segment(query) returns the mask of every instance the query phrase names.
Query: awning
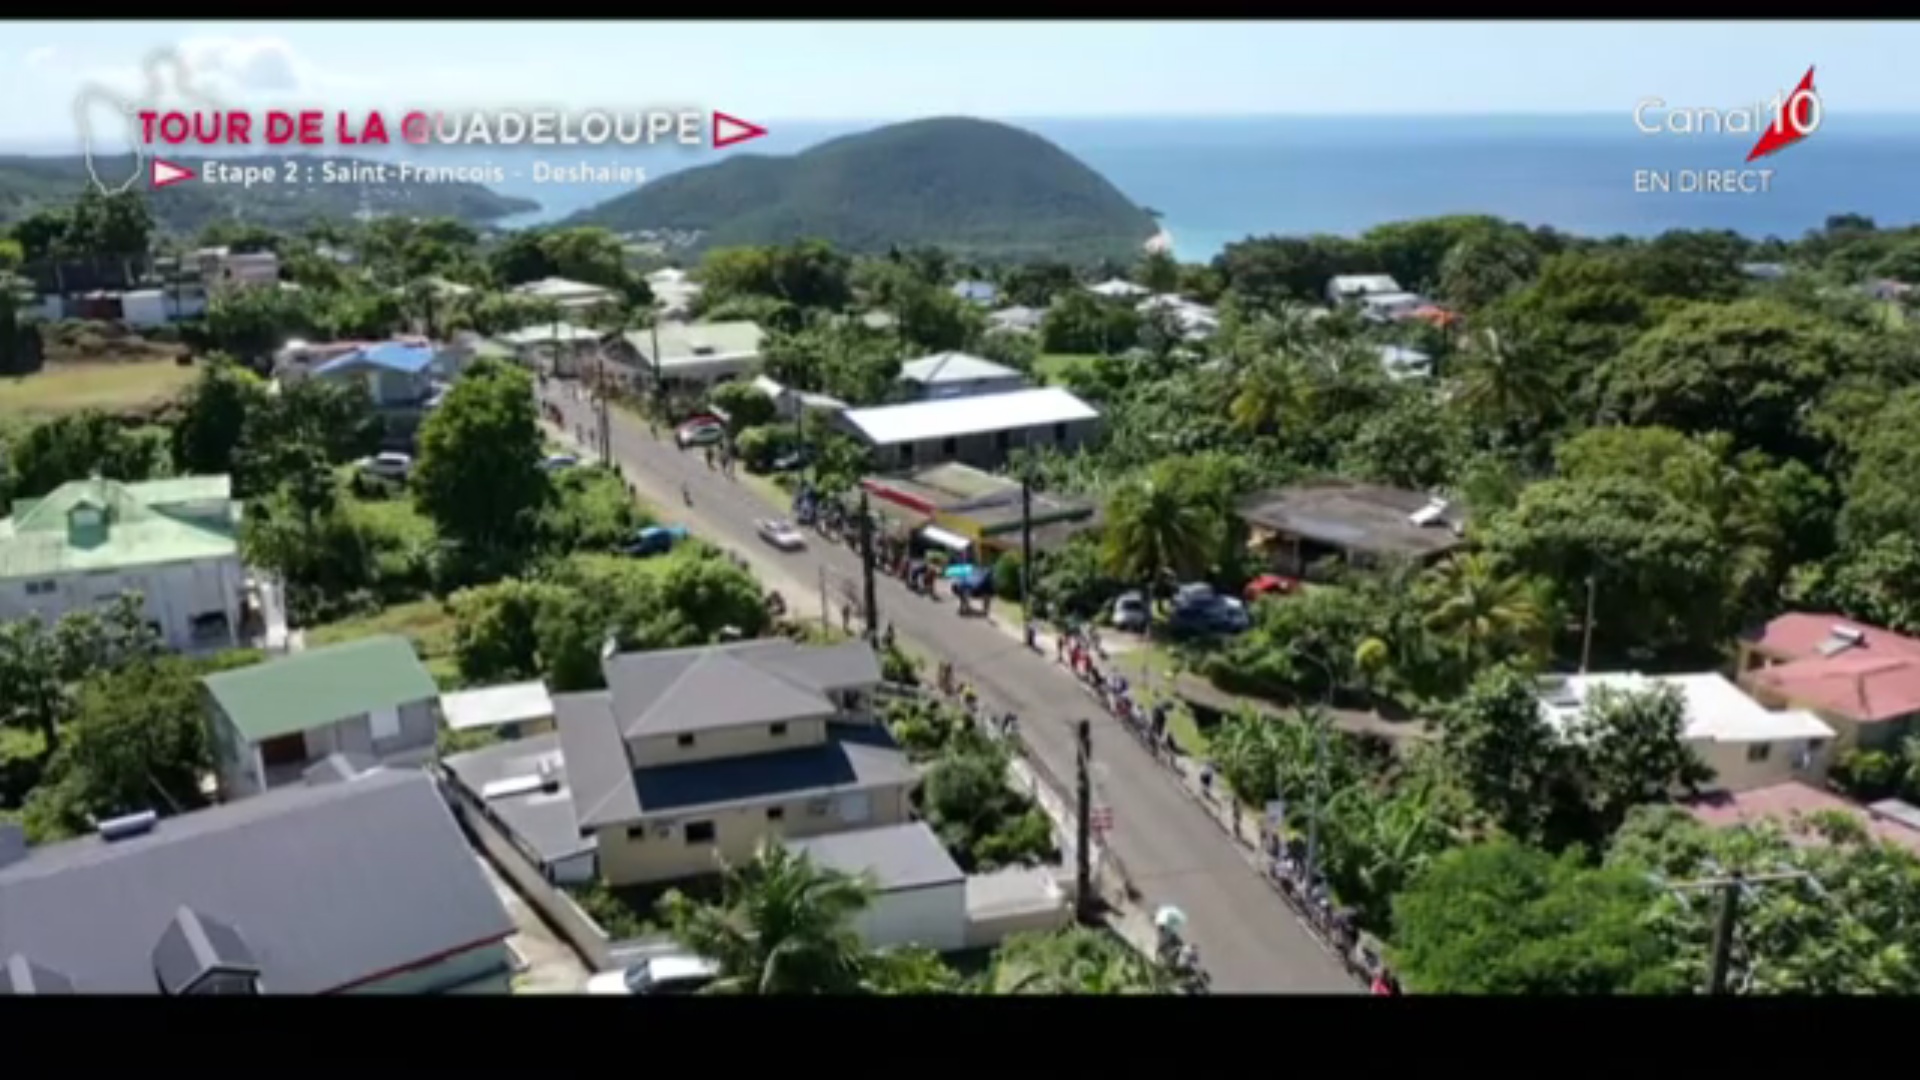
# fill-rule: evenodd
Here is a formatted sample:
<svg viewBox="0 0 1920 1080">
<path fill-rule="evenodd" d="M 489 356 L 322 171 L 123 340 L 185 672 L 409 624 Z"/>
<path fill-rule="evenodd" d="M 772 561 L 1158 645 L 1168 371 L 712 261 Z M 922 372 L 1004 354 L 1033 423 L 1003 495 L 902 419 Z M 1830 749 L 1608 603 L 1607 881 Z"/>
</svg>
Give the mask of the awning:
<svg viewBox="0 0 1920 1080">
<path fill-rule="evenodd" d="M 964 552 L 971 548 L 972 541 L 931 524 L 920 529 L 922 537 L 931 542 L 955 552 Z"/>
</svg>

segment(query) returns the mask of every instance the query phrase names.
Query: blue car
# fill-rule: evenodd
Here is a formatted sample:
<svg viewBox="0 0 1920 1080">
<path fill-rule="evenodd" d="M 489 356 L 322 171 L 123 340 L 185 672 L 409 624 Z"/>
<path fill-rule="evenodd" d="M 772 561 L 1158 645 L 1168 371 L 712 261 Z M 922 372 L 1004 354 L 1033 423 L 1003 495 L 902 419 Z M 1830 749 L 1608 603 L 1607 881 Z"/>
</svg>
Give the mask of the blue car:
<svg viewBox="0 0 1920 1080">
<path fill-rule="evenodd" d="M 634 557 L 647 557 L 667 553 L 678 543 L 688 537 L 688 529 L 678 526 L 657 526 L 641 529 L 633 539 L 619 549 L 622 554 Z"/>
</svg>

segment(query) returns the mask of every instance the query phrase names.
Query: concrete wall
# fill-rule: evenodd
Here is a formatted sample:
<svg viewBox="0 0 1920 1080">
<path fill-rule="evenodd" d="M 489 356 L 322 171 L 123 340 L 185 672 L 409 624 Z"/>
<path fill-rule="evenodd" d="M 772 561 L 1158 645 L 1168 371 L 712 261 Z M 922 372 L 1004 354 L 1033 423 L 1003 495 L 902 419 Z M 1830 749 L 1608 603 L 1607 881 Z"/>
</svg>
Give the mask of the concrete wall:
<svg viewBox="0 0 1920 1080">
<path fill-rule="evenodd" d="M 635 768 L 682 764 L 767 754 L 820 745 L 826 740 L 826 722 L 821 719 L 786 723 L 784 735 L 774 735 L 772 725 L 717 729 L 690 733 L 692 745 L 681 745 L 681 736 L 667 735 L 628 740 L 629 755 Z"/>
<path fill-rule="evenodd" d="M 856 918 L 854 925 L 866 943 L 875 948 L 917 944 L 942 952 L 957 951 L 968 947 L 968 918 L 965 881 L 948 884 L 880 893 L 869 908 Z"/>
<path fill-rule="evenodd" d="M 1692 744 L 1697 755 L 1716 774 L 1715 786 L 1730 792 L 1742 792 L 1797 780 L 1820 786 L 1831 761 L 1834 740 L 1809 740 L 1799 739 L 1760 744 L 1697 741 Z M 1756 746 L 1766 746 L 1764 760 L 1750 760 L 1748 754 Z M 1804 753 L 1811 758 L 1806 768 L 1798 767 L 1797 762 Z"/>
<path fill-rule="evenodd" d="M 363 713 L 305 733 L 308 761 L 318 761 L 333 753 L 366 755 L 381 759 L 411 756 L 435 748 L 439 723 L 437 697 L 405 704 L 398 709 L 400 733 L 392 738 L 378 739 L 374 737 L 370 715 Z"/>
<path fill-rule="evenodd" d="M 1039 868 L 1010 868 L 996 873 L 969 878 L 966 887 L 967 948 L 989 948 L 1014 935 L 1063 929 L 1072 922 L 1072 898 L 1069 891 L 1048 870 Z"/>
<path fill-rule="evenodd" d="M 588 966 L 597 972 L 616 967 L 607 933 L 566 894 L 547 881 L 500 828 L 488 820 L 476 800 L 448 778 L 440 776 L 440 788 L 458 822 L 490 862 L 510 881 L 518 893 L 544 917 L 548 924 L 570 944 Z"/>
<path fill-rule="evenodd" d="M 141 594 L 149 619 L 158 623 L 163 640 L 169 649 L 184 651 L 196 647 L 191 631 L 194 617 L 218 612 L 226 615 L 230 632 L 237 632 L 240 620 L 244 574 L 238 553 L 223 557 L 129 568 L 125 570 L 67 574 L 43 578 L 16 578 L 0 582 L 0 620 L 20 619 L 34 614 L 51 623 L 72 610 L 92 610 L 127 591 Z M 200 643 L 225 647 L 235 643 L 235 638 Z M 53 591 L 29 591 L 29 585 L 41 590 L 50 582 Z"/>
<path fill-rule="evenodd" d="M 873 448 L 874 468 L 879 471 L 914 468 L 951 461 L 959 461 L 979 468 L 992 469 L 1002 465 L 1013 448 L 1028 446 L 1040 447 L 1055 446 L 1067 451 L 1091 440 L 1099 429 L 1099 420 L 1091 419 L 1065 423 L 1063 432 L 1054 424 L 1025 430 L 965 436 L 949 440 L 923 440 L 912 443 Z"/>
<path fill-rule="evenodd" d="M 602 828 L 596 835 L 602 878 L 614 886 L 662 882 L 716 873 L 721 860 L 736 865 L 750 860 L 763 836 L 802 837 L 907 823 L 910 819 L 909 785 L 893 788 L 838 792 L 832 796 L 806 799 L 773 799 L 751 805 L 687 811 L 627 827 Z M 688 842 L 688 824 L 712 824 L 715 836 L 711 842 Z M 863 797 L 867 808 L 864 818 L 856 814 Z"/>
</svg>

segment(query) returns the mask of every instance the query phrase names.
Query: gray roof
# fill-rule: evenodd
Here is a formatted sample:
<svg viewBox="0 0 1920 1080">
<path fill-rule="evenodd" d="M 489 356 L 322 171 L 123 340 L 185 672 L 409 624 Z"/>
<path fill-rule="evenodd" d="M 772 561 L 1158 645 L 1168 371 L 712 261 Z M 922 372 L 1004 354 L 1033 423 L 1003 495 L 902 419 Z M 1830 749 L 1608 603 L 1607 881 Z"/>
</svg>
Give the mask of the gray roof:
<svg viewBox="0 0 1920 1080">
<path fill-rule="evenodd" d="M 905 381 L 931 385 L 1023 378 L 1020 372 L 987 359 L 969 354 L 951 351 L 935 354 L 906 362 L 902 365 L 900 378 Z"/>
<path fill-rule="evenodd" d="M 632 738 L 827 718 L 838 711 L 825 695 L 828 691 L 869 687 L 881 681 L 881 670 L 870 646 L 856 641 L 830 647 L 803 648 L 784 638 L 727 645 L 616 655 L 603 663 L 613 713 L 626 737 Z"/>
<path fill-rule="evenodd" d="M 899 891 L 963 882 L 967 877 L 926 822 L 912 823 L 786 841 L 788 848 L 804 854 L 817 865 L 854 876 L 868 876 L 882 892 Z"/>
<path fill-rule="evenodd" d="M 70 994 L 76 992 L 73 983 L 63 975 L 35 963 L 26 957 L 17 953 L 0 962 L 0 996 L 59 994 Z"/>
<path fill-rule="evenodd" d="M 351 779 L 378 766 L 377 760 L 366 754 L 335 752 L 309 766 L 303 772 L 303 781 L 310 786 L 317 786 Z"/>
<path fill-rule="evenodd" d="M 508 741 L 444 759 L 442 763 L 462 788 L 485 805 L 495 818 L 541 862 L 551 864 L 593 849 L 594 841 L 581 837 L 571 792 L 567 786 L 559 734 L 549 733 L 538 736 Z M 488 783 L 536 775 L 542 762 L 553 762 L 559 769 L 560 786 L 557 791 L 538 790 L 488 799 L 482 794 Z"/>
<path fill-rule="evenodd" d="M 341 989 L 410 965 L 505 938 L 514 927 L 430 778 L 418 771 L 380 771 L 324 787 L 292 787 L 159 822 L 152 833 L 111 842 L 93 836 L 39 849 L 0 872 L 0 956 L 18 954 L 70 980 L 81 993 L 159 993 L 154 953 L 183 907 L 231 927 L 257 962 L 262 986 L 270 994 L 312 994 Z"/>
<path fill-rule="evenodd" d="M 1407 558 L 1424 559 L 1458 547 L 1464 542 L 1451 526 L 1463 522 L 1458 509 L 1449 509 L 1434 525 L 1415 525 L 1408 519 L 1432 501 L 1427 494 L 1337 479 L 1310 482 L 1251 495 L 1240 503 L 1239 516 L 1254 526 L 1353 551 Z"/>
<path fill-rule="evenodd" d="M 209 975 L 218 972 L 241 973 L 259 976 L 258 964 L 249 946 L 234 928 L 217 919 L 202 915 L 189 907 L 181 906 L 151 953 L 153 969 L 163 993 L 177 995 L 187 992 Z"/>
</svg>

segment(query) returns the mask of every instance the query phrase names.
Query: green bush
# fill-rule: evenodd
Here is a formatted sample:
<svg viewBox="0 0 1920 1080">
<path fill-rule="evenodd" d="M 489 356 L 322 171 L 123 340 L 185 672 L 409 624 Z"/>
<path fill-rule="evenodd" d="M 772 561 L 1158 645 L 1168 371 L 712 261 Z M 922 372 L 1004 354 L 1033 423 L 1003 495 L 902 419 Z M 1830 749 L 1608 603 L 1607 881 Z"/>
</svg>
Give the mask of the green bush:
<svg viewBox="0 0 1920 1080">
<path fill-rule="evenodd" d="M 1863 801 L 1873 801 L 1891 796 L 1899 786 L 1902 771 L 1900 763 L 1894 756 L 1879 750 L 1852 749 L 1843 755 L 1831 770 L 1831 780 L 1835 788 L 1856 799 Z"/>
</svg>

